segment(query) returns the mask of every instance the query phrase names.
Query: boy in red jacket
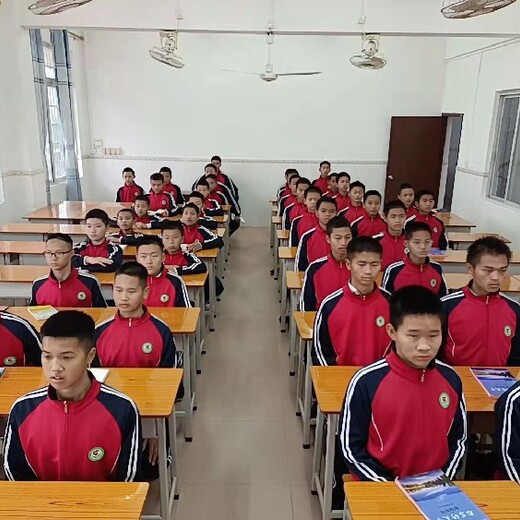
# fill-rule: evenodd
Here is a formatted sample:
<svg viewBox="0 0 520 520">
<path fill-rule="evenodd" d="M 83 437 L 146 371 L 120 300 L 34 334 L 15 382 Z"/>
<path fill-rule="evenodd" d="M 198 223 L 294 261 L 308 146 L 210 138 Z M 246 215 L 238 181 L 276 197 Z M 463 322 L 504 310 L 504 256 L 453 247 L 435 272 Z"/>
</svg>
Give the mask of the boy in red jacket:
<svg viewBox="0 0 520 520">
<path fill-rule="evenodd" d="M 150 202 L 148 196 L 144 195 L 136 198 L 136 200 L 134 203 L 134 208 L 136 215 L 134 227 L 138 229 L 157 229 L 162 227 L 163 219 L 158 218 L 154 216 L 150 216 L 148 213 L 150 206 Z"/>
<path fill-rule="evenodd" d="M 350 183 L 351 179 L 350 175 L 346 172 L 341 172 L 337 174 L 337 192 L 333 196 L 338 206 L 338 212 L 343 212 L 347 210 L 351 205 L 351 199 L 349 195 L 350 189 Z"/>
<path fill-rule="evenodd" d="M 380 193 L 375 190 L 369 190 L 364 195 L 364 210 L 365 214 L 361 216 L 352 222 L 351 221 L 353 236 L 374 236 L 385 231 L 386 227 L 387 227 L 379 212 L 382 198 Z"/>
<path fill-rule="evenodd" d="M 184 203 L 184 199 L 181 188 L 177 185 L 171 182 L 172 178 L 172 171 L 170 167 L 164 166 L 158 172 L 163 175 L 164 181 L 164 186 L 163 188 L 164 192 L 171 194 L 177 206 L 182 206 Z"/>
<path fill-rule="evenodd" d="M 213 174 L 208 174 L 205 178 L 208 184 L 210 192 L 209 199 L 216 202 L 221 206 L 225 205 L 229 205 L 229 201 L 228 201 L 226 196 L 221 187 L 217 182 L 217 177 Z"/>
<path fill-rule="evenodd" d="M 306 209 L 302 214 L 293 219 L 291 225 L 289 243 L 291 247 L 297 247 L 301 236 L 308 231 L 318 225 L 318 218 L 316 214 L 316 208 L 318 200 L 321 198 L 321 190 L 315 186 L 309 186 L 304 193 L 304 202 Z"/>
<path fill-rule="evenodd" d="M 434 215 L 433 211 L 435 204 L 434 194 L 429 190 L 419 190 L 415 196 L 415 202 L 417 206 L 417 213 L 414 219 L 418 222 L 425 222 L 430 228 L 433 242 L 432 247 L 444 250 L 448 250 L 448 242 L 445 231 L 445 227 L 443 221 Z"/>
<path fill-rule="evenodd" d="M 405 205 L 406 211 L 406 220 L 415 217 L 417 214 L 417 210 L 414 205 L 415 196 L 415 192 L 414 188 L 411 184 L 407 183 L 402 183 L 399 189 L 398 195 L 398 199 Z"/>
<path fill-rule="evenodd" d="M 124 185 L 118 189 L 116 196 L 116 202 L 133 203 L 137 197 L 144 194 L 144 189 L 135 183 L 135 173 L 133 169 L 129 167 L 123 168 L 122 176 L 124 181 Z"/>
<path fill-rule="evenodd" d="M 329 174 L 331 170 L 331 165 L 329 161 L 322 161 L 319 168 L 320 176 L 311 183 L 320 189 L 322 193 L 326 192 L 329 188 Z"/>
<path fill-rule="evenodd" d="M 338 173 L 331 173 L 328 180 L 329 182 L 327 191 L 323 193 L 324 196 L 328 196 L 333 197 L 337 194 L 338 190 Z"/>
<path fill-rule="evenodd" d="M 38 334 L 32 325 L 22 318 L 8 312 L 0 310 L 0 336 L 2 339 L 0 342 L 0 366 L 41 366 L 41 345 Z"/>
<path fill-rule="evenodd" d="M 278 203 L 278 207 L 277 216 L 283 217 L 284 212 L 287 206 L 293 203 L 297 202 L 297 183 L 301 176 L 297 173 L 293 173 L 290 177 L 289 182 L 290 193 L 280 198 Z"/>
<path fill-rule="evenodd" d="M 298 171 L 294 168 L 290 168 L 285 171 L 285 175 L 286 183 L 279 188 L 277 192 L 277 200 L 278 202 L 283 198 L 291 194 L 292 193 L 291 189 L 290 182 L 291 177 L 295 175 L 299 175 Z"/>
<path fill-rule="evenodd" d="M 151 188 L 148 196 L 150 205 L 149 206 L 149 210 L 155 212 L 157 215 L 164 216 L 174 215 L 178 210 L 177 206 L 173 198 L 172 194 L 164 191 L 164 176 L 160 173 L 155 173 L 150 176 L 150 184 Z"/>
<path fill-rule="evenodd" d="M 104 384 L 97 382 L 88 368 L 95 357 L 94 336 L 95 325 L 91 317 L 81 312 L 72 310 L 56 313 L 44 323 L 41 330 L 43 372 L 50 385 L 29 393 L 17 400 L 11 409 L 4 438 L 4 469 L 8 480 L 43 481 L 115 481 L 128 482 L 138 479 L 141 459 L 141 428 L 139 412 L 134 402 L 124 394 Z"/>
<path fill-rule="evenodd" d="M 383 211 L 387 228 L 382 232 L 373 237 L 378 239 L 383 247 L 382 268 L 384 270 L 390 265 L 403 259 L 405 255 L 405 240 L 403 230 L 406 218 L 406 209 L 403 203 L 398 200 L 393 200 L 385 204 Z"/>
<path fill-rule="evenodd" d="M 196 191 L 193 193 L 200 193 L 203 197 L 203 207 L 206 215 L 211 216 L 223 216 L 224 212 L 219 203 L 213 199 L 210 198 L 210 191 L 209 184 L 207 179 L 200 179 L 196 185 Z"/>
<path fill-rule="evenodd" d="M 142 237 L 142 233 L 135 232 L 133 228 L 136 223 L 137 215 L 133 208 L 124 208 L 119 210 L 117 216 L 117 225 L 119 228 L 119 232 L 109 233 L 106 238 L 111 242 L 127 245 L 135 245 L 138 238 Z"/>
<path fill-rule="evenodd" d="M 186 250 L 189 252 L 197 252 L 203 249 L 219 248 L 223 247 L 223 243 L 222 239 L 203 226 L 199 225 L 199 221 L 200 209 L 195 203 L 187 203 L 183 208 L 181 220 L 184 226 L 184 242 L 187 246 Z"/>
<path fill-rule="evenodd" d="M 296 200 L 286 206 L 282 218 L 282 225 L 283 229 L 290 230 L 291 224 L 294 219 L 295 218 L 301 215 L 306 211 L 305 198 L 305 192 L 311 185 L 309 179 L 305 178 L 299 178 L 296 184 Z"/>
<path fill-rule="evenodd" d="M 363 202 L 365 191 L 365 185 L 359 181 L 355 181 L 350 184 L 349 198 L 351 202 L 349 207 L 339 212 L 351 223 L 355 222 L 358 218 L 365 215 L 365 211 L 363 206 Z M 338 185 L 339 188 L 339 182 Z"/>
</svg>

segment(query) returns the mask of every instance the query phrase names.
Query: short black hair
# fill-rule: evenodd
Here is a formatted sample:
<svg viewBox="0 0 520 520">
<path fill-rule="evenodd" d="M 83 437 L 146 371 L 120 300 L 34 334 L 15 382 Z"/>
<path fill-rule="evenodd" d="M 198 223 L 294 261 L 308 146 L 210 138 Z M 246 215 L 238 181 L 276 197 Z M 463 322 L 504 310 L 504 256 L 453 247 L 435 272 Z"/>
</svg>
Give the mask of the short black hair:
<svg viewBox="0 0 520 520">
<path fill-rule="evenodd" d="M 486 236 L 475 241 L 468 247 L 466 262 L 474 267 L 479 263 L 481 256 L 487 254 L 495 256 L 504 255 L 507 259 L 508 265 L 511 261 L 512 253 L 508 245 L 502 240 L 496 237 L 490 236 Z"/>
<path fill-rule="evenodd" d="M 415 202 L 417 202 L 418 203 L 423 196 L 429 195 L 433 197 L 435 200 L 435 196 L 434 193 L 430 190 L 426 189 L 422 189 L 415 193 Z"/>
<path fill-rule="evenodd" d="M 176 230 L 180 231 L 183 236 L 184 234 L 184 228 L 180 220 L 172 221 L 174 220 L 165 220 L 161 227 L 162 231 L 167 230 Z"/>
<path fill-rule="evenodd" d="M 161 250 L 162 252 L 163 248 L 163 244 L 162 241 L 159 236 L 153 235 L 145 235 L 141 237 L 139 237 L 136 241 L 136 252 L 138 251 L 140 247 L 144 246 L 153 245 L 157 245 Z"/>
<path fill-rule="evenodd" d="M 209 185 L 206 179 L 205 178 L 201 178 L 196 182 L 196 186 L 204 186 L 208 188 L 209 190 Z"/>
<path fill-rule="evenodd" d="M 115 273 L 114 280 L 119 275 L 125 275 L 138 278 L 140 284 L 143 289 L 147 286 L 147 280 L 148 274 L 146 268 L 141 264 L 136 261 L 128 261 L 121 264 L 117 269 Z M 162 248 L 162 242 L 161 245 Z"/>
<path fill-rule="evenodd" d="M 198 206 L 196 204 L 192 203 L 186 203 L 183 208 L 183 213 L 186 209 L 190 208 L 196 211 L 197 215 L 201 214 L 200 213 L 200 210 Z"/>
<path fill-rule="evenodd" d="M 121 209 L 120 209 L 117 214 L 118 215 L 124 212 L 127 212 L 131 213 L 131 214 L 134 219 L 137 218 L 137 215 L 134 209 L 130 207 L 125 207 Z"/>
<path fill-rule="evenodd" d="M 216 173 L 217 171 L 217 170 L 216 166 L 211 163 L 209 163 L 205 165 L 204 170 L 209 167 L 210 168 L 212 168 Z"/>
<path fill-rule="evenodd" d="M 145 202 L 148 204 L 146 205 L 150 205 L 150 201 L 148 196 L 146 195 L 140 195 L 136 197 L 134 202 L 140 201 Z"/>
<path fill-rule="evenodd" d="M 311 181 L 307 178 L 303 177 L 300 177 L 298 180 L 296 185 L 297 187 L 301 185 L 302 184 L 306 184 L 310 186 L 311 185 Z"/>
<path fill-rule="evenodd" d="M 198 198 L 203 201 L 204 201 L 204 197 L 201 193 L 197 191 L 192 191 L 194 192 L 191 192 L 188 198 Z"/>
<path fill-rule="evenodd" d="M 204 177 L 207 179 L 209 178 L 214 180 L 216 181 L 217 179 L 217 175 L 213 174 L 208 174 Z M 209 182 L 208 185 L 209 187 Z"/>
<path fill-rule="evenodd" d="M 331 164 L 329 161 L 325 160 L 324 162 L 323 160 L 320 164 L 320 168 L 324 165 L 328 165 L 330 168 Z"/>
<path fill-rule="evenodd" d="M 350 241 L 347 247 L 347 259 L 352 260 L 356 254 L 365 253 L 373 253 L 378 254 L 381 258 L 382 254 L 382 247 L 380 241 L 374 238 L 367 236 L 358 236 Z"/>
<path fill-rule="evenodd" d="M 337 180 L 339 174 L 335 172 L 331 173 L 330 173 L 328 177 L 329 177 L 329 179 L 335 178 Z"/>
<path fill-rule="evenodd" d="M 166 172 L 168 172 L 171 176 L 172 172 L 171 168 L 167 166 L 163 166 L 159 171 L 159 173 Z"/>
<path fill-rule="evenodd" d="M 60 311 L 53 315 L 45 321 L 41 328 L 40 335 L 42 339 L 46 337 L 61 338 L 76 338 L 87 354 L 95 345 L 95 323 L 92 317 L 83 312 L 75 310 L 66 310 Z"/>
<path fill-rule="evenodd" d="M 311 185 L 305 190 L 304 194 L 304 198 L 307 198 L 308 194 L 316 193 L 316 194 L 322 195 L 322 191 L 319 187 L 312 185 Z"/>
<path fill-rule="evenodd" d="M 46 243 L 50 241 L 51 240 L 59 240 L 65 243 L 70 247 L 73 248 L 73 241 L 71 237 L 67 234 L 61 233 L 49 233 L 46 239 Z"/>
<path fill-rule="evenodd" d="M 428 315 L 438 317 L 441 322 L 441 329 L 444 330 L 445 316 L 440 298 L 428 288 L 415 285 L 410 285 L 402 288 L 394 292 L 390 299 L 390 323 L 396 331 L 402 324 L 406 316 Z"/>
<path fill-rule="evenodd" d="M 108 226 L 109 222 L 109 217 L 107 213 L 103 210 L 98 208 L 94 208 L 96 209 L 92 209 L 86 213 L 85 217 L 85 221 L 92 218 L 93 219 L 98 219 L 102 221 L 105 226 Z"/>
<path fill-rule="evenodd" d="M 428 232 L 431 237 L 431 230 L 428 224 L 424 222 L 418 222 L 414 220 L 409 221 L 405 226 L 404 231 L 404 236 L 406 240 L 410 240 L 415 232 L 424 231 Z"/>
<path fill-rule="evenodd" d="M 402 183 L 399 188 L 398 192 L 399 194 L 405 189 L 411 189 L 415 191 L 415 190 L 412 184 L 408 183 Z"/>
<path fill-rule="evenodd" d="M 392 209 L 402 209 L 406 212 L 406 207 L 402 201 L 398 200 L 392 200 L 384 204 L 383 213 L 386 217 Z"/>
<path fill-rule="evenodd" d="M 214 155 L 213 157 L 212 155 L 211 161 L 218 160 L 220 162 L 222 162 L 222 160 L 220 156 L 216 155 Z"/>
<path fill-rule="evenodd" d="M 367 189 L 366 188 L 364 184 L 358 180 L 356 180 L 350 184 L 350 190 L 357 187 L 360 188 L 362 188 L 363 192 Z M 338 182 L 339 180 L 339 175 L 338 177 Z"/>
<path fill-rule="evenodd" d="M 381 203 L 382 197 L 382 196 L 380 192 L 376 190 L 369 190 L 364 193 L 364 195 L 363 199 L 365 203 L 367 199 L 370 196 L 377 196 Z"/>
<path fill-rule="evenodd" d="M 298 174 L 298 171 L 294 168 L 289 168 L 287 169 L 286 169 L 285 173 L 286 179 L 290 175 L 295 173 Z"/>
<path fill-rule="evenodd" d="M 126 167 L 122 170 L 122 174 L 127 173 L 131 173 L 135 175 L 135 171 L 130 167 Z"/>
<path fill-rule="evenodd" d="M 298 173 L 294 173 L 289 176 L 289 182 L 290 182 L 294 179 L 298 179 L 298 180 L 300 179 L 300 175 Z"/>
<path fill-rule="evenodd" d="M 327 196 L 322 196 L 318 201 L 316 206 L 316 210 L 318 210 L 322 204 L 327 203 L 333 204 L 337 211 L 337 204 L 336 200 L 331 197 Z"/>
<path fill-rule="evenodd" d="M 349 183 L 351 179 L 350 173 L 349 175 L 348 173 L 343 171 L 344 172 L 339 172 L 337 175 L 337 179 L 339 183 L 340 178 L 341 178 L 345 177 L 349 179 Z M 351 186 L 352 188 L 352 185 Z"/>
<path fill-rule="evenodd" d="M 150 175 L 150 181 L 160 181 L 164 182 L 164 177 L 162 174 L 157 172 Z"/>
<path fill-rule="evenodd" d="M 351 228 L 349 221 L 344 217 L 340 215 L 334 217 L 327 223 L 326 230 L 327 235 L 330 236 L 332 233 L 334 229 L 345 228 Z"/>
</svg>

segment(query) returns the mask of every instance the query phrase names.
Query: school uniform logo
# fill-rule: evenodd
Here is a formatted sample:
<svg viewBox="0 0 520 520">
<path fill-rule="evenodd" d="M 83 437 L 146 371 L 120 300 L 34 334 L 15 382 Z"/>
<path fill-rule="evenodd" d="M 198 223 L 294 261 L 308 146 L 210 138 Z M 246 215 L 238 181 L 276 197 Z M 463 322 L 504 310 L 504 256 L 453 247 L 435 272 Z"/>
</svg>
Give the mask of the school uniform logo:
<svg viewBox="0 0 520 520">
<path fill-rule="evenodd" d="M 444 409 L 447 409 L 450 405 L 450 399 L 449 395 L 445 392 L 442 392 L 439 396 L 439 402 L 440 406 Z"/>
<path fill-rule="evenodd" d="M 437 283 L 438 282 L 434 279 L 433 278 L 430 282 L 431 287 L 434 288 L 436 287 Z"/>
<path fill-rule="evenodd" d="M 104 455 L 105 455 L 105 451 L 103 448 L 99 447 L 94 447 L 89 451 L 88 455 L 88 459 L 92 462 L 97 462 L 103 459 Z"/>
<path fill-rule="evenodd" d="M 438 228 L 436 227 L 434 227 L 433 230 L 434 233 L 437 233 L 438 232 Z"/>
<path fill-rule="evenodd" d="M 507 325 L 504 328 L 504 333 L 506 337 L 511 337 L 512 333 L 512 329 L 511 326 Z"/>
<path fill-rule="evenodd" d="M 165 205 L 167 204 L 167 202 L 164 198 L 162 201 L 162 205 L 166 206 Z"/>
<path fill-rule="evenodd" d="M 379 327 L 383 327 L 385 324 L 385 318 L 382 316 L 380 316 L 376 318 L 376 325 Z"/>
<path fill-rule="evenodd" d="M 134 196 L 136 196 L 136 198 L 139 194 L 140 193 L 136 191 L 135 193 L 134 191 Z"/>
<path fill-rule="evenodd" d="M 160 298 L 160 300 L 162 303 L 166 303 L 168 302 L 170 298 L 168 294 L 162 294 Z"/>
<path fill-rule="evenodd" d="M 3 363 L 6 366 L 12 366 L 16 364 L 16 357 L 12 356 L 9 356 L 4 358 Z"/>
<path fill-rule="evenodd" d="M 77 295 L 77 299 L 81 301 L 82 301 L 86 300 L 87 296 L 85 292 L 79 292 Z"/>
<path fill-rule="evenodd" d="M 152 343 L 148 342 L 147 342 L 142 345 L 142 352 L 146 354 L 150 354 L 153 350 L 153 346 Z"/>
</svg>

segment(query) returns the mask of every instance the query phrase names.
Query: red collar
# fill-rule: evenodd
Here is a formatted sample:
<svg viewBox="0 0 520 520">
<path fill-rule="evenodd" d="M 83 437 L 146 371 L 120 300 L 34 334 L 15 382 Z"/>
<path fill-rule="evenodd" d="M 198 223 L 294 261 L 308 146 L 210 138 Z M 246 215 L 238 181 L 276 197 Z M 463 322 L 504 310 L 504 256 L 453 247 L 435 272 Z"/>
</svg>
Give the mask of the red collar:
<svg viewBox="0 0 520 520">
<path fill-rule="evenodd" d="M 387 354 L 386 359 L 391 369 L 399 376 L 405 379 L 415 382 L 424 382 L 428 374 L 435 366 L 435 360 L 432 360 L 429 364 L 426 369 L 420 369 L 412 367 L 405 363 L 397 354 L 395 350 L 395 345 L 392 344 L 390 352 Z"/>
<path fill-rule="evenodd" d="M 118 310 L 114 316 L 115 324 L 119 326 L 123 326 L 127 328 L 134 327 L 141 325 L 149 320 L 151 316 L 145 306 L 143 306 L 144 312 L 142 316 L 137 318 L 134 317 L 130 318 L 123 318 Z"/>
<path fill-rule="evenodd" d="M 495 302 L 500 301 L 501 297 L 500 296 L 500 291 L 486 295 L 480 296 L 476 295 L 471 289 L 472 285 L 472 281 L 466 286 L 462 290 L 466 298 L 484 304 L 490 304 Z"/>
<path fill-rule="evenodd" d="M 346 261 L 337 261 L 332 254 L 332 252 L 328 255 L 327 259 L 329 263 L 330 262 L 337 266 L 341 269 L 346 269 Z"/>
<path fill-rule="evenodd" d="M 78 269 L 74 268 L 72 268 L 71 272 L 67 278 L 62 281 L 58 281 L 55 276 L 52 270 L 50 270 L 49 279 L 51 282 L 57 285 L 59 284 L 63 284 L 68 283 L 76 279 L 77 279 L 79 274 Z"/>
<path fill-rule="evenodd" d="M 429 257 L 426 257 L 425 262 L 424 264 L 416 264 L 411 261 L 409 257 L 409 254 L 405 255 L 405 256 L 403 260 L 405 264 L 405 266 L 411 269 L 413 269 L 420 272 L 429 267 L 430 261 Z"/>
<path fill-rule="evenodd" d="M 376 283 L 374 283 L 374 289 L 371 293 L 367 294 L 361 294 L 356 291 L 355 293 L 352 286 L 350 278 L 349 280 L 343 289 L 344 294 L 347 298 L 352 299 L 356 301 L 370 302 L 377 297 L 379 293 L 379 289 Z"/>
<path fill-rule="evenodd" d="M 67 413 L 76 412 L 80 411 L 94 401 L 97 397 L 100 391 L 101 385 L 94 377 L 92 373 L 88 371 L 88 375 L 91 382 L 90 388 L 85 395 L 80 401 L 64 401 L 58 400 L 57 392 L 50 384 L 48 387 L 48 392 L 47 394 L 50 401 L 56 406 L 58 406 L 65 410 L 65 405 L 66 407 Z"/>
</svg>

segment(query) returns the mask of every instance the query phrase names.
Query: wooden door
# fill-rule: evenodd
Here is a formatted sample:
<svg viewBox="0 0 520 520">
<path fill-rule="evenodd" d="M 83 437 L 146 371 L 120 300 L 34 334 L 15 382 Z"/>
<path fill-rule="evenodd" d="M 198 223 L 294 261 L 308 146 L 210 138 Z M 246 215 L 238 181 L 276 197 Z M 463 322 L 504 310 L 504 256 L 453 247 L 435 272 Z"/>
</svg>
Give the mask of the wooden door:
<svg viewBox="0 0 520 520">
<path fill-rule="evenodd" d="M 400 184 L 409 183 L 413 185 L 416 191 L 423 189 L 429 189 L 435 194 L 436 202 L 438 197 L 446 133 L 447 118 L 443 116 L 433 117 L 410 117 L 392 116 L 385 188 L 385 201 L 396 199 Z"/>
</svg>

